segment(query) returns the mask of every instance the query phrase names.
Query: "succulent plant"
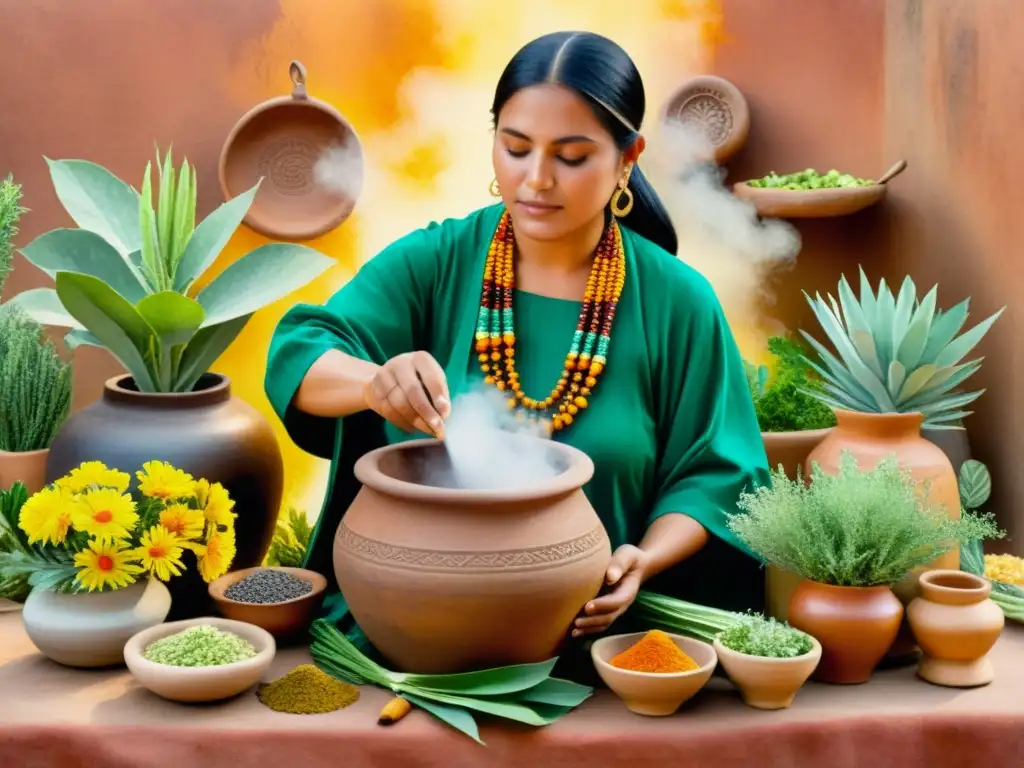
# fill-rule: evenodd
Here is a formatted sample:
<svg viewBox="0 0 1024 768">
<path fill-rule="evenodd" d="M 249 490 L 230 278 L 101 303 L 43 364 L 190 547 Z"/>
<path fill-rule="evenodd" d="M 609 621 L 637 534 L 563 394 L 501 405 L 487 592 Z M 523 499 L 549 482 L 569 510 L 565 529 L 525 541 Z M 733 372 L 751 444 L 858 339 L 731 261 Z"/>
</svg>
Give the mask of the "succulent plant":
<svg viewBox="0 0 1024 768">
<path fill-rule="evenodd" d="M 895 297 L 882 278 L 876 294 L 862 268 L 858 301 L 844 275 L 838 285 L 839 302 L 829 293 L 827 302 L 817 293 L 814 299 L 804 293 L 838 357 L 805 331 L 800 331 L 821 358 L 821 363 L 806 360 L 824 379 L 821 391 L 807 390 L 809 394 L 836 409 L 873 413 L 923 413 L 925 426 L 938 429 L 959 428 L 959 422 L 973 411 L 963 410 L 985 391 L 957 392 L 956 388 L 981 368 L 983 358 L 961 362 L 980 341 L 1003 311 L 1005 307 L 959 336 L 968 315 L 968 298 L 946 311 L 936 310 L 938 285 L 919 300 L 914 282 L 907 276 Z"/>
</svg>

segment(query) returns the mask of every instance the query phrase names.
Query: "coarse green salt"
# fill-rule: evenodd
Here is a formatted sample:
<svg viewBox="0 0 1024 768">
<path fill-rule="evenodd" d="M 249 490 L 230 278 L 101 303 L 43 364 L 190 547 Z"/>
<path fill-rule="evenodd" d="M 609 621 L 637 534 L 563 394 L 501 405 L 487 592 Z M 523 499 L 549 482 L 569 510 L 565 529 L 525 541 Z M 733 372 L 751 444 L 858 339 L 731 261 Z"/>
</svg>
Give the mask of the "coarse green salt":
<svg viewBox="0 0 1024 768">
<path fill-rule="evenodd" d="M 211 625 L 197 625 L 153 642 L 144 650 L 143 655 L 149 661 L 167 665 L 185 667 L 198 667 L 219 666 L 238 662 L 256 656 L 256 650 L 250 643 L 233 633 L 221 630 Z"/>
</svg>

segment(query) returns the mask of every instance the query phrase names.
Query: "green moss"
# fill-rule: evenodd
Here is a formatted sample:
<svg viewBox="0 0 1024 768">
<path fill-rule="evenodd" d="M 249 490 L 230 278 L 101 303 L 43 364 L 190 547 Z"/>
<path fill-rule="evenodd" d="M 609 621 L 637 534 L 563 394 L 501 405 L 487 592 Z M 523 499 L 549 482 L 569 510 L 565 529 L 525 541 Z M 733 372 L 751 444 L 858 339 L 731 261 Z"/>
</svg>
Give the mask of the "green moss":
<svg viewBox="0 0 1024 768">
<path fill-rule="evenodd" d="M 834 414 L 830 408 L 808 393 L 821 389 L 821 382 L 807 361 L 809 351 L 796 341 L 785 337 L 776 336 L 769 339 L 768 346 L 776 361 L 774 373 L 769 377 L 767 366 L 757 366 L 747 363 L 747 375 L 761 432 L 780 432 L 813 430 L 833 427 L 836 423 Z"/>
</svg>

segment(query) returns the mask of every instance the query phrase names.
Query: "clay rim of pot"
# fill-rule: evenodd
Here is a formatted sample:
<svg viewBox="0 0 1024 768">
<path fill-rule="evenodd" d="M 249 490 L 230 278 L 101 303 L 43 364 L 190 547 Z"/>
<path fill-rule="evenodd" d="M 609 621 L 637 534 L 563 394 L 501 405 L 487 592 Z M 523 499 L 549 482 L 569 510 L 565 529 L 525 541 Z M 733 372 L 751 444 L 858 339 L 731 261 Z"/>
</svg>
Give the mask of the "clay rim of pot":
<svg viewBox="0 0 1024 768">
<path fill-rule="evenodd" d="M 988 580 L 974 574 L 951 569 L 938 569 L 924 572 L 919 578 L 920 595 L 925 599 L 949 605 L 966 605 L 979 602 L 987 598 L 991 592 L 992 586 Z"/>
<path fill-rule="evenodd" d="M 778 657 L 758 656 L 737 651 L 729 647 L 716 638 L 713 643 L 716 653 L 720 656 L 733 656 L 741 658 L 745 661 L 750 660 L 768 662 L 782 666 L 796 666 L 806 662 L 812 657 L 821 657 L 822 648 L 818 640 L 806 632 L 812 641 L 812 648 L 806 653 L 793 657 Z"/>
<path fill-rule="evenodd" d="M 132 664 L 138 667 L 171 671 L 183 678 L 201 679 L 221 670 L 236 672 L 244 668 L 256 668 L 266 663 L 276 655 L 276 641 L 268 631 L 250 623 L 216 617 L 204 617 L 159 624 L 140 631 L 127 641 L 123 652 L 126 660 L 131 659 Z M 256 656 L 229 664 L 195 667 L 176 666 L 151 661 L 143 655 L 146 648 L 156 641 L 199 625 L 210 625 L 222 631 L 234 634 L 250 643 L 256 651 Z"/>
<path fill-rule="evenodd" d="M 105 381 L 103 396 L 104 400 L 150 407 L 176 409 L 197 407 L 215 404 L 227 401 L 231 396 L 231 381 L 226 375 L 208 372 L 203 374 L 197 382 L 195 388 L 188 392 L 141 392 L 136 388 L 133 377 L 129 374 L 112 377 Z"/>
<path fill-rule="evenodd" d="M 567 469 L 554 477 L 524 488 L 506 489 L 465 489 L 418 484 L 397 478 L 382 471 L 380 464 L 383 457 L 391 453 L 439 446 L 443 452 L 443 441 L 436 439 L 410 440 L 376 449 L 365 454 L 354 464 L 354 474 L 359 482 L 381 493 L 413 501 L 438 502 L 462 506 L 514 503 L 544 499 L 569 494 L 582 488 L 594 475 L 594 462 L 583 452 L 570 446 L 543 439 L 509 435 L 511 438 L 534 439 L 546 447 L 561 454 L 567 463 Z"/>
<path fill-rule="evenodd" d="M 917 434 L 924 422 L 924 414 L 918 411 L 910 412 L 867 412 L 839 409 L 833 409 L 837 422 L 836 427 L 856 429 L 858 433 L 866 437 L 889 437 L 899 433 Z"/>
<path fill-rule="evenodd" d="M 17 457 L 21 459 L 29 459 L 33 457 L 38 457 L 49 452 L 50 448 L 44 448 L 27 451 L 10 451 L 0 450 L 0 457 Z"/>
<path fill-rule="evenodd" d="M 316 598 L 325 591 L 328 583 L 326 578 L 322 574 L 306 569 L 281 566 L 257 566 L 249 568 L 230 572 L 208 584 L 208 593 L 213 599 L 228 604 L 256 608 L 265 608 L 269 609 L 291 605 Z M 249 576 L 260 571 L 275 571 L 284 572 L 312 583 L 313 587 L 310 592 L 288 600 L 269 603 L 250 603 L 229 598 L 225 593 L 229 587 Z"/>
</svg>

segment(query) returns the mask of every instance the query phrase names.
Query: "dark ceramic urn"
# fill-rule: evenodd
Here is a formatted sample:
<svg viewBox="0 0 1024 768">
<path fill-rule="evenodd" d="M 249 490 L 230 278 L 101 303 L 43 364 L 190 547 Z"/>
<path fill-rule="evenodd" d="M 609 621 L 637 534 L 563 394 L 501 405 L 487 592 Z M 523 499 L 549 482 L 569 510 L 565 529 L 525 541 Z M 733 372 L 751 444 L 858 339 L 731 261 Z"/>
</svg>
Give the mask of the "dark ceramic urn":
<svg viewBox="0 0 1024 768">
<path fill-rule="evenodd" d="M 131 474 L 136 488 L 136 474 L 148 460 L 162 460 L 198 478 L 221 483 L 234 501 L 237 553 L 230 570 L 249 568 L 261 563 L 271 542 L 281 502 L 283 485 L 283 459 L 271 426 L 256 409 L 231 394 L 229 378 L 218 374 L 205 374 L 190 393 L 143 393 L 136 390 L 130 375 L 108 379 L 101 398 L 68 418 L 52 443 L 47 464 L 47 482 L 53 482 L 84 461 L 96 460 Z M 199 574 L 191 551 L 183 558 L 188 571 L 167 583 L 172 596 L 171 619 L 191 618 L 211 611 L 206 585 Z"/>
</svg>

